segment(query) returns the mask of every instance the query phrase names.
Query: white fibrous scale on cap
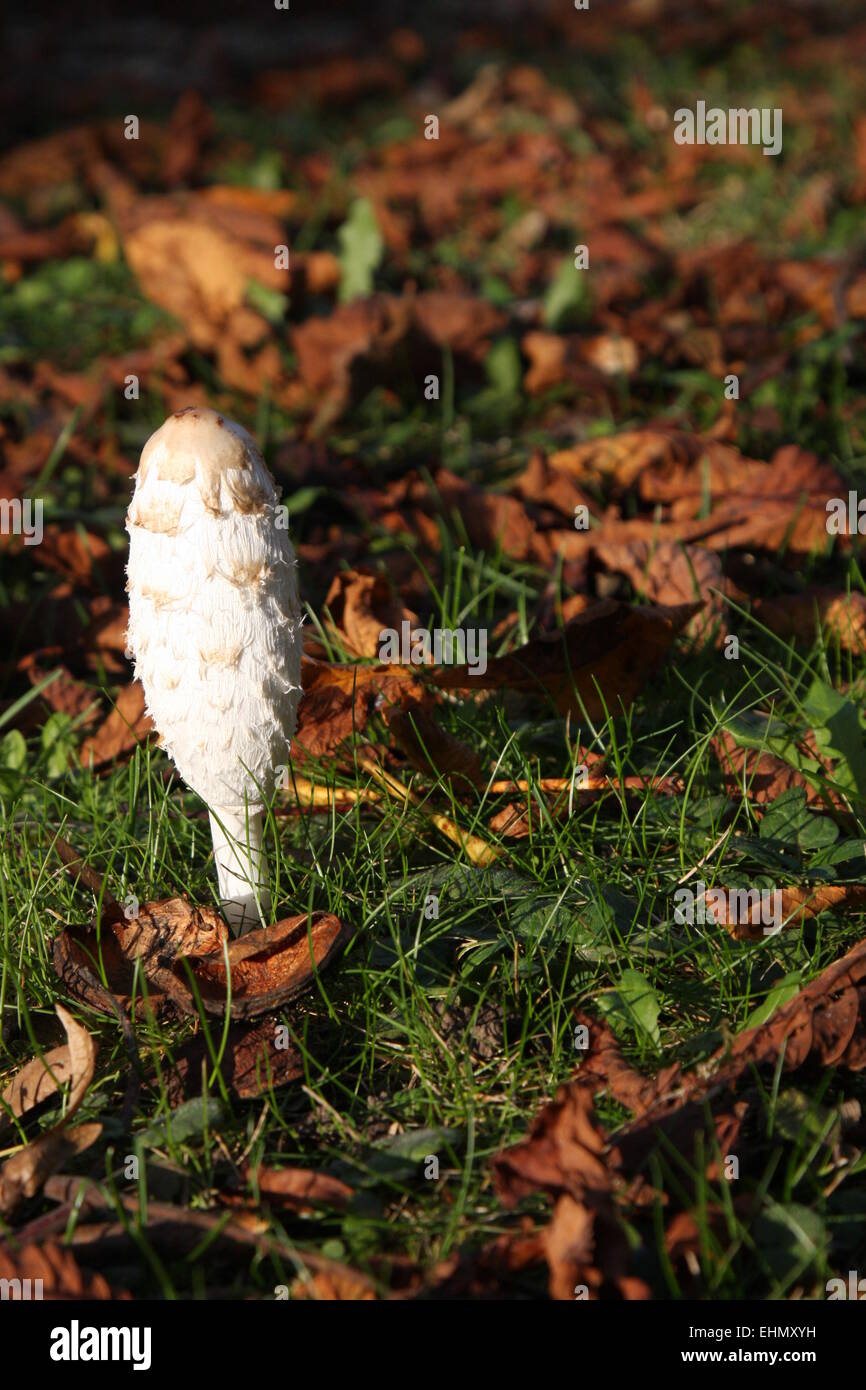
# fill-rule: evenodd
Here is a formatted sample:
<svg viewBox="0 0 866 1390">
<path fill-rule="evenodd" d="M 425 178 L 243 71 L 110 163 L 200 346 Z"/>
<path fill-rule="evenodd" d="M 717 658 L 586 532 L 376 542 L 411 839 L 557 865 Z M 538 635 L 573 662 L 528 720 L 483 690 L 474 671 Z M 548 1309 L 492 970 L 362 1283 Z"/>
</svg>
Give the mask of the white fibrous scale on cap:
<svg viewBox="0 0 866 1390">
<path fill-rule="evenodd" d="M 129 610 L 128 643 L 153 723 L 185 782 L 209 805 L 224 913 L 234 928 L 260 925 L 260 915 L 269 910 L 261 832 L 262 808 L 274 791 L 276 769 L 287 763 L 300 692 L 302 637 L 294 552 L 286 528 L 278 524 L 278 492 L 255 442 L 244 429 L 213 410 L 191 407 L 170 416 L 148 441 L 142 453 L 127 521 L 130 543 L 128 574 Z"/>
</svg>

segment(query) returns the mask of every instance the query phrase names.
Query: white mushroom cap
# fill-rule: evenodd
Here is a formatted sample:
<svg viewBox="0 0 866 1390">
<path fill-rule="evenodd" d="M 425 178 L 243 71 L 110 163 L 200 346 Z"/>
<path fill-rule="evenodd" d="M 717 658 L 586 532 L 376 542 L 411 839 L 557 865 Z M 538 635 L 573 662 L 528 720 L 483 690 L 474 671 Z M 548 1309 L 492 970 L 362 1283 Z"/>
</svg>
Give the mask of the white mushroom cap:
<svg viewBox="0 0 866 1390">
<path fill-rule="evenodd" d="M 302 638 L 294 553 L 277 507 L 279 499 L 272 478 L 252 437 L 241 427 L 210 409 L 191 407 L 174 414 L 150 437 L 142 453 L 127 521 L 130 543 L 128 582 L 130 614 L 128 641 L 145 694 L 147 709 L 182 777 L 234 836 L 259 814 L 274 788 L 276 769 L 287 762 L 299 694 Z M 253 859 L 258 887 L 263 882 L 260 855 Z"/>
</svg>

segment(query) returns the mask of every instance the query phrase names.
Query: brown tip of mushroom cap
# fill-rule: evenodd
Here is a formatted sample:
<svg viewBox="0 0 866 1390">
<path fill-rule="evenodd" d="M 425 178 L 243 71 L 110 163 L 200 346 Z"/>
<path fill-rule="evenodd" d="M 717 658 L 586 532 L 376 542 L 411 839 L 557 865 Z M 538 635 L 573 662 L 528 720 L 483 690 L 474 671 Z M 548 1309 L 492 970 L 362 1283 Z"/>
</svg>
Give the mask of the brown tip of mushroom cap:
<svg viewBox="0 0 866 1390">
<path fill-rule="evenodd" d="M 203 499 L 210 508 L 219 511 L 220 480 L 230 472 L 248 473 L 256 464 L 269 477 L 258 447 L 250 434 L 241 426 L 209 408 L 188 406 L 170 415 L 144 446 L 139 464 L 138 481 L 143 484 L 153 469 L 157 480 L 185 484 L 197 478 Z M 238 488 L 231 487 L 232 496 L 242 511 L 253 510 L 273 499 L 251 481 Z"/>
<path fill-rule="evenodd" d="M 142 452 L 139 469 L 141 480 L 145 480 L 156 457 L 156 476 L 163 481 L 186 482 L 194 478 L 197 466 L 202 477 L 217 479 L 228 470 L 242 470 L 250 467 L 254 457 L 259 457 L 258 447 L 252 437 L 239 425 L 227 421 L 215 411 L 208 408 L 188 406 L 170 415 L 163 424 L 148 440 Z"/>
</svg>

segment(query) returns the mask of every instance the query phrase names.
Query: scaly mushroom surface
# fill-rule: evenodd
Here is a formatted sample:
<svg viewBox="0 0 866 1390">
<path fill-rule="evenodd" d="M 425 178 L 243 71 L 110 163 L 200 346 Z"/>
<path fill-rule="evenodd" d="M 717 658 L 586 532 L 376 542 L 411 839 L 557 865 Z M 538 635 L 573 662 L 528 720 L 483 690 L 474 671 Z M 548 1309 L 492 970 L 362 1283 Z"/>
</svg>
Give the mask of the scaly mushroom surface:
<svg viewBox="0 0 866 1390">
<path fill-rule="evenodd" d="M 302 637 L 295 559 L 274 482 L 252 437 L 244 429 L 211 409 L 190 407 L 171 415 L 144 445 L 126 523 L 130 539 L 128 578 L 129 609 L 128 646 L 145 693 L 147 710 L 182 778 L 208 805 L 223 913 L 235 932 L 247 930 L 269 920 L 268 872 L 262 842 L 263 809 L 274 790 L 277 769 L 287 763 L 300 693 Z"/>
</svg>

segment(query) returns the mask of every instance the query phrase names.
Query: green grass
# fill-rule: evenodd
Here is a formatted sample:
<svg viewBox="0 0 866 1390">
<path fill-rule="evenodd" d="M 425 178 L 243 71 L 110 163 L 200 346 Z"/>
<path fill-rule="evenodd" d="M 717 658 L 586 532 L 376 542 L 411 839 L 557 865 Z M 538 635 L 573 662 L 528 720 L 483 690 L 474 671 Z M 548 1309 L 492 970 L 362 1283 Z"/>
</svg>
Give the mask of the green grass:
<svg viewBox="0 0 866 1390">
<path fill-rule="evenodd" d="M 409 809 L 397 798 L 346 812 L 275 814 L 270 824 L 276 902 L 292 910 L 327 909 L 358 928 L 345 957 L 281 1017 L 304 1058 L 304 1080 L 254 1102 L 228 1102 L 214 1083 L 209 1110 L 194 1102 L 173 1116 L 160 1083 L 161 1060 L 189 1036 L 192 1026 L 136 1025 L 146 1086 L 129 1132 L 118 1121 L 129 1066 L 118 1024 L 77 1003 L 75 1013 L 100 1040 L 98 1076 L 79 1115 L 106 1125 L 98 1167 L 108 1192 L 122 1190 L 125 1156 L 140 1154 L 143 1186 L 167 1164 L 182 1170 L 191 1207 L 201 1207 L 233 1176 L 231 1159 L 311 1166 L 347 1178 L 359 1191 L 348 1213 L 272 1222 L 281 1242 L 334 1255 L 383 1279 L 388 1256 L 407 1255 L 427 1268 L 459 1247 L 489 1239 L 511 1226 L 492 1192 L 487 1158 L 522 1137 L 534 1112 L 575 1069 L 572 1009 L 606 1010 L 634 1064 L 650 1072 L 669 1060 L 699 1061 L 742 1026 L 780 983 L 804 985 L 862 934 L 862 921 L 825 915 L 803 928 L 753 945 L 734 942 L 717 928 L 678 926 L 672 916 L 677 882 L 709 855 L 701 872 L 707 882 L 794 882 L 818 876 L 828 852 L 758 835 L 747 801 L 726 798 L 708 746 L 720 709 L 771 707 L 780 725 L 798 722 L 803 694 L 813 675 L 851 678 L 841 654 L 816 647 L 806 665 L 790 648 L 749 628 L 738 663 L 699 653 L 677 661 L 631 711 L 582 731 L 548 711 L 465 701 L 444 708 L 442 721 L 502 777 L 569 776 L 580 734 L 621 770 L 681 774 L 688 788 L 682 798 L 646 796 L 628 808 L 614 797 L 562 819 L 550 817 L 542 794 L 530 791 L 539 826 L 526 840 L 502 841 L 503 856 L 492 870 L 470 866 L 434 830 L 426 812 L 444 808 L 463 830 L 492 839 L 486 823 L 506 799 L 483 793 L 460 801 L 444 779 L 410 777 L 421 804 Z M 59 924 L 88 920 L 95 908 L 90 893 L 75 889 L 50 848 L 56 830 L 82 850 L 118 899 L 183 896 L 213 904 L 215 887 L 204 808 L 167 773 L 164 755 L 139 747 L 129 765 L 100 780 L 78 769 L 51 776 L 50 751 L 30 741 L 19 793 L 9 793 L 2 845 L 3 938 L 0 1003 L 21 1030 L 8 1055 L 22 1062 L 48 1034 L 57 989 L 50 944 Z M 798 1093 L 787 1078 L 763 1078 L 758 1118 L 747 1140 L 736 1195 L 755 1194 L 762 1221 L 742 1222 L 731 1204 L 732 1183 L 707 1184 L 696 1158 L 660 1146 L 652 1165 L 659 1189 L 726 1211 L 725 1236 L 708 1234 L 698 1281 L 705 1296 L 784 1296 L 798 1282 L 811 1290 L 832 1274 L 838 1242 L 863 1237 L 866 1203 L 859 1156 L 840 1176 L 816 1118 L 864 1095 L 862 1081 L 827 1073 L 804 1094 L 809 1123 L 784 1121 Z M 197 1261 L 144 1263 L 134 1283 L 138 1293 L 188 1295 L 213 1278 L 213 1253 Z M 267 1293 L 284 1279 L 273 1261 L 233 1261 L 219 1283 L 226 1289 Z M 491 582 L 487 557 L 463 556 L 462 587 L 437 617 L 453 622 Z M 658 1006 L 657 1030 L 611 998 L 627 972 L 639 971 Z M 639 1250 L 642 1271 L 661 1295 L 678 1293 L 659 1244 Z M 785 1223 L 804 1206 L 815 1229 L 812 1258 Z M 439 1156 L 439 1181 L 424 1179 L 424 1157 Z M 360 768 L 337 782 L 361 789 L 370 779 Z M 862 842 L 845 870 L 866 874 Z M 430 892 L 438 897 L 438 919 L 424 913 Z M 172 1133 L 180 1113 L 191 1119 L 191 1130 Z M 601 1109 L 608 1125 L 623 1117 Z"/>
</svg>

